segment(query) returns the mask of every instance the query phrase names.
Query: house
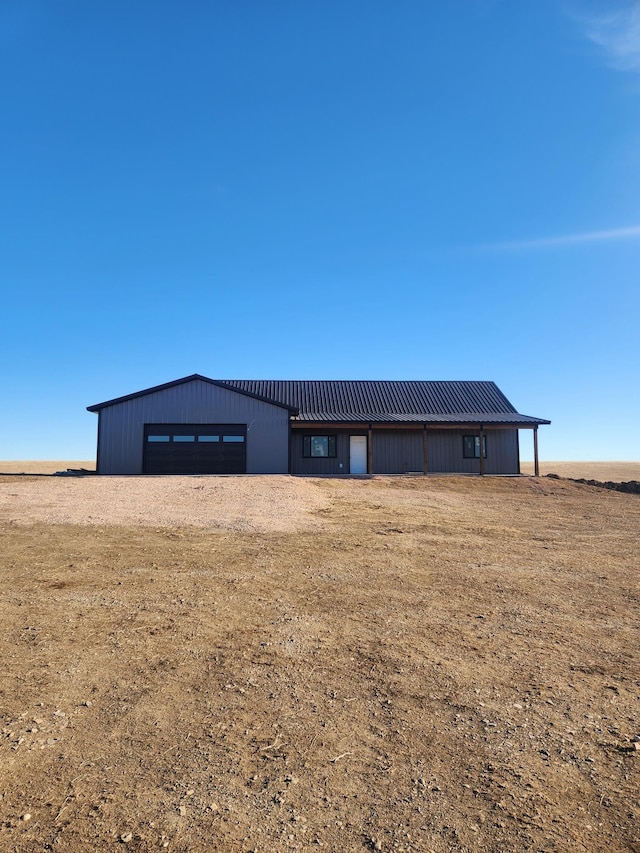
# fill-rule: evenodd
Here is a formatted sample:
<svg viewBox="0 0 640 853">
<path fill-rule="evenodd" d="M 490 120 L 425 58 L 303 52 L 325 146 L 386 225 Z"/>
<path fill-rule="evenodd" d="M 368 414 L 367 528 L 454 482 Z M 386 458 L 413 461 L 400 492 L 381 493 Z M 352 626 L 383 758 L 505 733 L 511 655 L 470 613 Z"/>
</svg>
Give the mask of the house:
<svg viewBox="0 0 640 853">
<path fill-rule="evenodd" d="M 538 470 L 537 428 L 551 421 L 519 414 L 494 383 L 486 381 L 315 381 L 215 380 L 196 374 L 88 407 L 98 415 L 97 473 L 101 474 L 239 474 L 288 473 L 300 475 L 328 475 L 432 473 L 519 474 L 519 429 L 533 430 L 536 474 Z"/>
</svg>

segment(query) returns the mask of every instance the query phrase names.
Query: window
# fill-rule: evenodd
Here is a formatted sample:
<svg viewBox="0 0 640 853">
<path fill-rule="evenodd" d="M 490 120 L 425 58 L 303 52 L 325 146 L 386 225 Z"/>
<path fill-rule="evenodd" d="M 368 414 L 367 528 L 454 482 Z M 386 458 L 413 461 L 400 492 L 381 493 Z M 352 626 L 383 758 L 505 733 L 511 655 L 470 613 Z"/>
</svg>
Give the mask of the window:
<svg viewBox="0 0 640 853">
<path fill-rule="evenodd" d="M 463 437 L 463 458 L 480 458 L 480 435 L 467 435 Z M 484 434 L 482 437 L 483 441 L 483 457 L 487 458 L 486 437 Z"/>
<path fill-rule="evenodd" d="M 219 436 L 217 435 L 201 435 L 197 438 L 199 442 L 219 442 Z"/>
<path fill-rule="evenodd" d="M 242 443 L 245 439 L 245 437 L 241 435 L 224 435 L 222 440 L 226 443 L 233 442 L 238 442 Z"/>
<path fill-rule="evenodd" d="M 336 435 L 310 436 L 303 436 L 303 457 L 308 458 L 335 458 L 337 454 L 336 451 Z"/>
<path fill-rule="evenodd" d="M 170 435 L 150 435 L 146 438 L 148 442 L 170 442 Z"/>
<path fill-rule="evenodd" d="M 195 442 L 195 435 L 174 435 L 173 440 L 175 442 Z"/>
</svg>

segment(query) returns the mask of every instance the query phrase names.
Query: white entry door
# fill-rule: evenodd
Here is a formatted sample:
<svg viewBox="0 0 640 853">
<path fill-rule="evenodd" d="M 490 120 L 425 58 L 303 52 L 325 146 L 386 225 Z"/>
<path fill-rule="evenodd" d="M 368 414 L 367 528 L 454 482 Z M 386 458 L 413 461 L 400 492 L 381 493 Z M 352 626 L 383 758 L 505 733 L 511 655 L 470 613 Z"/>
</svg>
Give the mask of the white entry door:
<svg viewBox="0 0 640 853">
<path fill-rule="evenodd" d="M 367 474 L 367 436 L 362 436 L 352 435 L 350 438 L 350 474 Z"/>
</svg>

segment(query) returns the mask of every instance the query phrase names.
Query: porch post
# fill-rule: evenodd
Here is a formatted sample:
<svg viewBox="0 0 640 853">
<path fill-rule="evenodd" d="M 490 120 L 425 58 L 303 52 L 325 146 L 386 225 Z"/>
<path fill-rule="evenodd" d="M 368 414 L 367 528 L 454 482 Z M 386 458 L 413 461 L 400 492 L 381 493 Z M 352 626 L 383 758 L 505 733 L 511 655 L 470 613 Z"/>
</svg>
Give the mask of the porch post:
<svg viewBox="0 0 640 853">
<path fill-rule="evenodd" d="M 373 432 L 371 423 L 369 424 L 367 438 L 367 472 L 369 475 L 373 474 L 373 458 L 372 435 Z"/>
<path fill-rule="evenodd" d="M 485 472 L 485 460 L 483 451 L 484 445 L 484 429 L 483 425 L 480 425 L 479 439 L 480 447 L 480 453 L 479 451 L 480 459 L 480 476 L 483 476 Z"/>
<path fill-rule="evenodd" d="M 534 476 L 539 477 L 539 466 L 538 443 L 538 434 L 537 432 L 538 428 L 536 424 L 533 429 L 534 456 Z"/>
<path fill-rule="evenodd" d="M 423 427 L 423 475 L 428 475 L 428 449 L 427 430 L 426 423 Z"/>
</svg>

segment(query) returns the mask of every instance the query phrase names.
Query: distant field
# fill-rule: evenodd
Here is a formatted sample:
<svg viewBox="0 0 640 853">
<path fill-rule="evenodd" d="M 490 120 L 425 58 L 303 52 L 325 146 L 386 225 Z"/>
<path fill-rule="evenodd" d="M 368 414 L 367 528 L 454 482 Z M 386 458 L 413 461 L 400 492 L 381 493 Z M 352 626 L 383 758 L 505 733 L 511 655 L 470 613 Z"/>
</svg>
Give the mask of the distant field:
<svg viewBox="0 0 640 853">
<path fill-rule="evenodd" d="M 0 474 L 18 474 L 22 473 L 31 474 L 50 474 L 69 468 L 85 468 L 89 470 L 95 470 L 95 460 L 81 461 L 21 460 L 19 461 L 11 460 L 13 461 L 0 461 Z"/>
<path fill-rule="evenodd" d="M 640 480 L 640 461 L 602 461 L 592 462 L 570 461 L 542 461 L 540 465 L 540 474 L 555 473 L 563 477 L 593 479 L 604 481 L 617 481 Z M 25 460 L 21 461 L 0 461 L 0 474 L 50 474 L 70 468 L 85 468 L 89 470 L 95 470 L 95 460 L 76 461 Z M 521 462 L 521 470 L 523 474 L 533 474 L 533 462 Z"/>
<path fill-rule="evenodd" d="M 540 473 L 544 475 L 550 473 L 555 473 L 562 477 L 592 479 L 600 481 L 619 481 L 640 480 L 640 461 L 540 461 Z M 521 470 L 523 474 L 533 474 L 534 462 L 521 462 Z"/>
</svg>

